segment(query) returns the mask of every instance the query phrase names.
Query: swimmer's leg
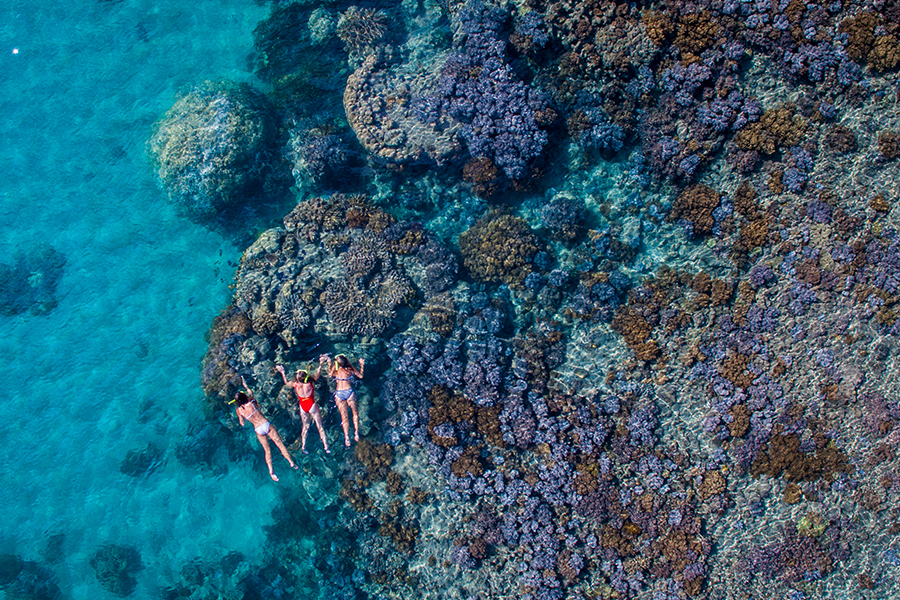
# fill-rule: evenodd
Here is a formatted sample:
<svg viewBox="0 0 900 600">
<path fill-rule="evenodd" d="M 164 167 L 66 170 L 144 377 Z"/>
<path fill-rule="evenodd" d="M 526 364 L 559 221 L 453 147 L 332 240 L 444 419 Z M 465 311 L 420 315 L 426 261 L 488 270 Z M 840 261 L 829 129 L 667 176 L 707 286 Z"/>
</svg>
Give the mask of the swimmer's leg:
<svg viewBox="0 0 900 600">
<path fill-rule="evenodd" d="M 347 401 L 335 398 L 335 402 L 339 410 L 345 439 L 345 446 L 350 448 L 349 429 L 349 420 L 347 410 Z"/>
<path fill-rule="evenodd" d="M 350 397 L 347 402 L 349 405 L 352 412 L 354 429 L 354 439 L 357 443 L 360 440 L 359 435 L 359 418 L 357 408 L 356 396 L 354 392 Z"/>
<path fill-rule="evenodd" d="M 316 425 L 326 453 L 330 453 L 324 428 L 322 414 L 318 405 L 316 404 L 311 409 L 310 413 Z"/>
<path fill-rule="evenodd" d="M 278 448 L 293 469 L 297 469 L 298 467 L 294 462 L 275 427 L 271 427 L 270 431 L 268 435 L 272 438 Z"/>
<path fill-rule="evenodd" d="M 256 434 L 258 439 L 265 452 L 265 458 L 271 478 L 275 481 L 279 481 L 277 477 L 274 473 L 271 454 L 270 446 L 267 437 L 268 436 Z"/>
<path fill-rule="evenodd" d="M 307 454 L 306 445 L 307 437 L 309 429 L 310 414 L 305 411 L 301 408 L 300 410 L 302 423 L 301 440 L 301 449 L 304 454 Z M 312 410 L 315 410 L 317 407 L 313 406 Z"/>
</svg>

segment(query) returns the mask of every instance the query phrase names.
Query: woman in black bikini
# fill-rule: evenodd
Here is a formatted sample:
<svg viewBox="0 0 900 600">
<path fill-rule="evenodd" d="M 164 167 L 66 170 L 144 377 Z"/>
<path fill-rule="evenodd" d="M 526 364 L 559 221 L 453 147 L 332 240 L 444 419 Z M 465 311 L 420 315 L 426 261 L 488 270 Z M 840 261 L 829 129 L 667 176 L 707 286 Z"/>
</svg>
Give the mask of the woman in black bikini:
<svg viewBox="0 0 900 600">
<path fill-rule="evenodd" d="M 241 426 L 245 426 L 243 421 L 248 420 L 253 426 L 260 444 L 264 448 L 265 458 L 271 478 L 275 481 L 280 481 L 274 473 L 270 447 L 268 439 L 272 439 L 290 465 L 293 470 L 299 468 L 294 462 L 277 431 L 262 414 L 252 392 L 241 375 L 241 381 L 247 393 L 241 391 L 236 394 L 235 401 L 238 405 L 236 410 Z"/>
<path fill-rule="evenodd" d="M 314 389 L 314 384 L 320 377 L 322 366 L 322 361 L 320 356 L 319 368 L 313 373 L 303 370 L 298 370 L 294 380 L 288 382 L 283 365 L 277 365 L 276 369 L 281 375 L 285 384 L 293 388 L 298 398 L 302 423 L 301 442 L 301 449 L 304 454 L 309 454 L 305 447 L 311 419 L 315 422 L 326 453 L 330 453 L 324 429 L 321 410 L 315 400 Z"/>
<path fill-rule="evenodd" d="M 345 437 L 345 446 L 350 448 L 349 429 L 348 406 L 352 412 L 354 429 L 354 440 L 359 443 L 359 420 L 355 393 L 350 383 L 352 376 L 362 380 L 365 362 L 363 358 L 359 358 L 359 367 L 358 371 L 344 354 L 338 354 L 332 365 L 326 356 L 319 358 L 329 362 L 328 375 L 334 378 L 336 384 L 334 396 L 336 404 L 340 413 Z"/>
</svg>

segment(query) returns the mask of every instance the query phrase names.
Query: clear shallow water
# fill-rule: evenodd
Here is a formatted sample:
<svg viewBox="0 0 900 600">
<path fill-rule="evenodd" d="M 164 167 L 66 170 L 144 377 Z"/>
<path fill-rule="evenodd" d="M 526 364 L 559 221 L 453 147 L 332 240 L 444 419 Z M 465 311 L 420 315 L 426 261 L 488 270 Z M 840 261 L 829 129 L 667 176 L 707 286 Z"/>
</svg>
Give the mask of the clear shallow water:
<svg viewBox="0 0 900 600">
<path fill-rule="evenodd" d="M 251 31 L 266 10 L 250 2 L 223 1 L 199 3 L 134 1 L 12 2 L 0 1 L 0 133 L 0 262 L 12 263 L 14 255 L 44 241 L 65 255 L 66 263 L 58 289 L 59 306 L 47 315 L 3 317 L 0 350 L 4 365 L 4 401 L 0 406 L 0 442 L 7 458 L 0 466 L 0 499 L 5 511 L 0 551 L 40 561 L 49 535 L 64 533 L 64 562 L 55 569 L 65 594 L 78 599 L 104 595 L 89 564 L 90 555 L 103 543 L 130 544 L 142 551 L 144 567 L 136 598 L 149 593 L 143 584 L 163 583 L 168 567 L 201 555 L 218 556 L 226 548 L 254 556 L 276 492 L 263 484 L 264 468 L 245 460 L 221 475 L 183 467 L 169 452 L 191 424 L 201 418 L 198 374 L 209 322 L 227 302 L 229 285 L 240 250 L 218 235 L 175 215 L 154 181 L 144 152 L 151 125 L 172 104 L 177 90 L 211 77 L 247 80 Z M 121 475 L 119 465 L 127 451 L 145 447 L 149 441 L 166 450 L 167 463 L 144 480 Z"/>
</svg>

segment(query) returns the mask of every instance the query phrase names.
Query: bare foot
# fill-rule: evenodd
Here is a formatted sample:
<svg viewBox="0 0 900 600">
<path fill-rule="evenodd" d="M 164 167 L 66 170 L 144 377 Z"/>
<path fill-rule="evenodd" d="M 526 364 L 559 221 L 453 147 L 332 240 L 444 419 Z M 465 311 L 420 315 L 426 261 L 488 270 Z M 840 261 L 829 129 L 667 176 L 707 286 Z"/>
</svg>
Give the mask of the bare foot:
<svg viewBox="0 0 900 600">
<path fill-rule="evenodd" d="M 273 473 L 275 472 L 270 472 L 270 475 L 273 481 L 277 482 L 279 481 L 278 477 Z"/>
<path fill-rule="evenodd" d="M 331 453 L 330 449 L 326 447 L 325 450 L 326 454 L 331 454 Z"/>
<path fill-rule="evenodd" d="M 357 432 L 354 436 L 354 440 L 357 442 L 361 441 Z"/>
<path fill-rule="evenodd" d="M 345 446 L 349 448 L 351 444 L 349 438 L 345 438 Z"/>
<path fill-rule="evenodd" d="M 297 464 L 292 464 L 291 467 L 294 470 L 298 470 L 298 468 L 299 468 Z"/>
<path fill-rule="evenodd" d="M 308 454 L 308 452 L 306 448 L 305 447 L 301 449 L 302 453 L 304 454 Z"/>
</svg>

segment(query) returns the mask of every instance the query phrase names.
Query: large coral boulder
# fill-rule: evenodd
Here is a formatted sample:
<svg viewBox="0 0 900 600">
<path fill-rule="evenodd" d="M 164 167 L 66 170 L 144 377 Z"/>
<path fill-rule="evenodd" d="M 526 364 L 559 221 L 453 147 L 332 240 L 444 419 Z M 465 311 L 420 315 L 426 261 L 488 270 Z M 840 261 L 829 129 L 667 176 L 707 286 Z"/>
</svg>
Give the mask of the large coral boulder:
<svg viewBox="0 0 900 600">
<path fill-rule="evenodd" d="M 435 76 L 427 71 L 418 72 L 405 65 L 389 67 L 375 54 L 371 54 L 348 79 L 343 98 L 347 119 L 361 143 L 370 153 L 387 163 L 434 162 L 441 164 L 459 152 L 460 146 L 457 135 L 461 124 L 434 109 L 434 115 L 426 115 L 427 107 L 421 106 L 434 83 Z"/>
<path fill-rule="evenodd" d="M 194 220 L 203 222 L 214 219 L 224 211 L 238 209 L 248 200 L 276 181 L 272 167 L 277 157 L 278 124 L 274 111 L 265 97 L 247 85 L 225 81 L 215 82 L 207 81 L 181 97 L 154 127 L 149 143 L 149 150 L 157 173 L 170 199 L 182 213 Z"/>
</svg>

